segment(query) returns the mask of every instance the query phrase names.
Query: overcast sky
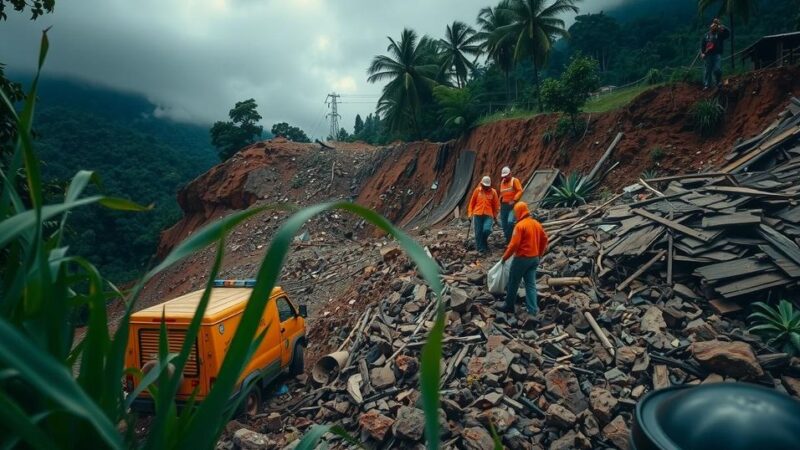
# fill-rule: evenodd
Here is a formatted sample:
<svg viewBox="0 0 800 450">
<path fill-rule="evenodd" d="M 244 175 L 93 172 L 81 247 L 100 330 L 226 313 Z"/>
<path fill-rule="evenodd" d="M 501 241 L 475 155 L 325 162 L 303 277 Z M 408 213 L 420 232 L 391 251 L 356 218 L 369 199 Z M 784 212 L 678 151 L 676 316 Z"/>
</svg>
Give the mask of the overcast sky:
<svg viewBox="0 0 800 450">
<path fill-rule="evenodd" d="M 387 35 L 398 36 L 405 26 L 439 38 L 448 24 L 457 19 L 473 24 L 479 9 L 494 2 L 483 0 L 57 0 L 55 12 L 33 22 L 8 8 L 9 21 L 0 23 L 0 61 L 15 71 L 33 69 L 41 30 L 52 24 L 50 53 L 45 67 L 48 74 L 65 75 L 110 87 L 140 93 L 159 106 L 154 113 L 178 120 L 206 124 L 226 118 L 227 112 L 239 99 L 256 98 L 265 128 L 280 120 L 301 126 L 313 138 L 327 135 L 325 96 L 333 90 L 343 95 L 340 125 L 351 131 L 356 112 L 364 117 L 372 110 L 382 87 L 366 82 L 366 69 L 374 55 L 385 52 Z M 581 13 L 598 11 L 623 0 L 586 0 L 581 3 Z"/>
</svg>

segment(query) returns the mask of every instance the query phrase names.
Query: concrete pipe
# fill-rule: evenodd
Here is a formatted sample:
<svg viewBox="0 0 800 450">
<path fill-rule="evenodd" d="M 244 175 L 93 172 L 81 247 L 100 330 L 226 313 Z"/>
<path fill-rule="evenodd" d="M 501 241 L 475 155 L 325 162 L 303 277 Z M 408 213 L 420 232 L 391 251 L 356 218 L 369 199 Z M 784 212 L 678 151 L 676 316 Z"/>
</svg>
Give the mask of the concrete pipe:
<svg viewBox="0 0 800 450">
<path fill-rule="evenodd" d="M 342 369 L 349 356 L 349 352 L 345 351 L 338 351 L 324 356 L 317 361 L 312 370 L 312 377 L 315 382 L 322 385 L 326 384 L 336 377 Z"/>
</svg>

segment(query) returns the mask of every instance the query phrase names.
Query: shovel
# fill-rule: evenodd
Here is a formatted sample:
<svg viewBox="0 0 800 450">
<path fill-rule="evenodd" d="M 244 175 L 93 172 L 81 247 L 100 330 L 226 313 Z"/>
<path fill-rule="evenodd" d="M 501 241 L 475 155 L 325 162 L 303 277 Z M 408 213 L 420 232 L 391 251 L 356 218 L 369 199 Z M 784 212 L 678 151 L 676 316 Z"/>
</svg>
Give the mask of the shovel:
<svg viewBox="0 0 800 450">
<path fill-rule="evenodd" d="M 470 233 L 472 229 L 472 226 L 473 220 L 470 218 L 468 222 L 468 229 L 466 238 L 464 242 L 464 246 L 467 250 L 469 248 L 470 238 Z"/>
</svg>

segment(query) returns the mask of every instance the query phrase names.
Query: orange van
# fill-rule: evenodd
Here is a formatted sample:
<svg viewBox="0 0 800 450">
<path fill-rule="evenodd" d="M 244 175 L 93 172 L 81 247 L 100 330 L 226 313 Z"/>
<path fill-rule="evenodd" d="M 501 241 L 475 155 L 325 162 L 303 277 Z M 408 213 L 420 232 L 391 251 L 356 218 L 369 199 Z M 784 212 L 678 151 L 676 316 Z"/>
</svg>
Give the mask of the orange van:
<svg viewBox="0 0 800 450">
<path fill-rule="evenodd" d="M 305 306 L 296 307 L 281 288 L 275 287 L 262 317 L 256 336 L 269 326 L 264 339 L 241 374 L 233 400 L 244 394 L 246 398 L 242 403 L 244 412 L 255 415 L 260 407 L 262 389 L 282 373 L 301 374 L 304 368 L 305 322 L 306 311 Z M 252 291 L 254 280 L 215 280 L 209 303 L 203 317 L 198 335 L 184 369 L 177 397 L 179 404 L 187 400 L 196 389 L 196 399 L 199 403 L 207 396 L 216 378 Z M 179 353 L 187 330 L 204 291 L 199 290 L 137 312 L 131 316 L 128 346 L 126 354 L 126 367 L 136 367 L 147 373 L 158 358 L 158 346 L 162 313 L 166 327 L 169 353 Z M 140 411 L 153 410 L 153 401 L 145 390 L 133 403 L 133 409 Z M 126 377 L 126 390 L 131 393 L 140 380 L 130 375 Z"/>
</svg>

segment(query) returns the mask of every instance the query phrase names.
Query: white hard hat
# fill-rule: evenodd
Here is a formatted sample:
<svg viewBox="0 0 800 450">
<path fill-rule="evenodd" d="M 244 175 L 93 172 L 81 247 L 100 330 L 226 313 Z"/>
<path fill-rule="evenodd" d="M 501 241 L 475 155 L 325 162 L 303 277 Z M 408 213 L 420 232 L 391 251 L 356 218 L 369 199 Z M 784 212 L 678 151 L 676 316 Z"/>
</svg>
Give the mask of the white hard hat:
<svg viewBox="0 0 800 450">
<path fill-rule="evenodd" d="M 501 175 L 503 177 L 510 175 L 511 171 L 509 167 L 507 166 L 506 166 L 502 168 Z"/>
<path fill-rule="evenodd" d="M 487 187 L 491 186 L 491 178 L 488 176 L 484 176 L 482 179 L 481 183 L 482 185 Z"/>
</svg>

